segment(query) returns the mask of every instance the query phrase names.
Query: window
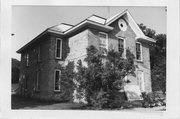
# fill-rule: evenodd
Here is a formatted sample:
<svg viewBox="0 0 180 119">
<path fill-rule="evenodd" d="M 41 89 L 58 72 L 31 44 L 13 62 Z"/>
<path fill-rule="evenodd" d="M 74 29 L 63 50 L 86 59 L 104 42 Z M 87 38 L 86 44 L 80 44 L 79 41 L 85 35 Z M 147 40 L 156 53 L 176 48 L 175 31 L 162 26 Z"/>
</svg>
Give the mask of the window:
<svg viewBox="0 0 180 119">
<path fill-rule="evenodd" d="M 25 56 L 26 62 L 26 66 L 29 66 L 29 54 L 26 54 Z"/>
<path fill-rule="evenodd" d="M 119 38 L 118 41 L 118 51 L 123 53 L 124 52 L 125 54 L 125 40 L 121 38 Z"/>
<path fill-rule="evenodd" d="M 59 70 L 55 70 L 55 80 L 54 87 L 54 91 L 60 91 L 60 87 L 61 75 L 61 71 Z"/>
<path fill-rule="evenodd" d="M 99 47 L 104 49 L 108 49 L 108 35 L 106 33 L 100 32 L 99 33 Z"/>
<path fill-rule="evenodd" d="M 56 41 L 56 57 L 57 59 L 61 59 L 62 53 L 62 39 L 57 38 Z"/>
<path fill-rule="evenodd" d="M 27 90 L 27 78 L 24 74 L 22 77 L 22 78 L 24 82 L 24 89 Z"/>
<path fill-rule="evenodd" d="M 142 61 L 142 47 L 141 43 L 136 43 L 136 59 L 140 61 Z"/>
<path fill-rule="evenodd" d="M 144 72 L 139 70 L 138 72 L 137 70 L 137 81 L 139 88 L 140 86 L 140 91 L 142 92 L 146 91 L 145 90 L 144 84 L 145 86 L 144 81 Z"/>
<path fill-rule="evenodd" d="M 40 58 L 40 45 L 38 48 L 37 57 L 39 59 L 37 59 L 39 63 L 41 59 Z"/>
<path fill-rule="evenodd" d="M 36 84 L 35 82 L 36 87 L 36 91 L 39 91 L 40 89 L 40 71 L 37 71 L 36 76 Z"/>
</svg>

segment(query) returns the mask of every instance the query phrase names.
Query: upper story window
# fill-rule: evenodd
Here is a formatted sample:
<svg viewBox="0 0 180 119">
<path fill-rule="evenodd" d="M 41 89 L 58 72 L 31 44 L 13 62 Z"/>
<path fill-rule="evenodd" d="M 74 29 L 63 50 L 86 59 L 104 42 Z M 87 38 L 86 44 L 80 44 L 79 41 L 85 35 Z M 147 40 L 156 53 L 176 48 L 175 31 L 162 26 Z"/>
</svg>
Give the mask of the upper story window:
<svg viewBox="0 0 180 119">
<path fill-rule="evenodd" d="M 99 32 L 99 47 L 101 48 L 108 49 L 108 34 L 107 34 L 103 32 Z"/>
<path fill-rule="evenodd" d="M 40 49 L 40 45 L 38 48 L 37 57 L 39 59 L 37 59 L 39 63 L 41 59 L 40 56 L 40 52 L 41 54 Z"/>
<path fill-rule="evenodd" d="M 118 41 L 118 51 L 120 52 L 124 52 L 125 50 L 125 40 L 121 38 L 119 38 Z"/>
<path fill-rule="evenodd" d="M 54 84 L 54 91 L 60 91 L 60 87 L 61 75 L 61 70 L 55 70 L 55 77 L 54 81 L 55 79 Z"/>
<path fill-rule="evenodd" d="M 56 57 L 57 59 L 61 59 L 62 57 L 62 39 L 58 38 L 56 40 Z"/>
<path fill-rule="evenodd" d="M 25 54 L 26 66 L 29 66 L 29 54 Z"/>
<path fill-rule="evenodd" d="M 138 42 L 136 44 L 136 59 L 140 61 L 142 61 L 142 44 Z"/>
</svg>

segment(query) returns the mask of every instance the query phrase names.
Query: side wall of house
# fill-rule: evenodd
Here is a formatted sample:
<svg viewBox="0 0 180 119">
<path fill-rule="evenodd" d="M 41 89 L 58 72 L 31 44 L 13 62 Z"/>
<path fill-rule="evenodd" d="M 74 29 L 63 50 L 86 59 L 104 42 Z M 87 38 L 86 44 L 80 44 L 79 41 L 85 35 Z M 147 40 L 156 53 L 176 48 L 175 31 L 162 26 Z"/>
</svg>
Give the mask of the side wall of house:
<svg viewBox="0 0 180 119">
<path fill-rule="evenodd" d="M 137 64 L 138 68 L 136 68 L 136 72 L 135 70 L 136 76 L 128 76 L 127 79 L 128 79 L 132 82 L 129 84 L 136 84 L 137 86 L 137 72 L 138 70 L 143 71 L 144 77 L 145 90 L 147 93 L 152 91 L 151 86 L 151 81 L 150 64 L 150 58 L 149 49 L 149 45 L 145 43 L 142 43 L 142 57 L 143 61 L 142 62 L 135 60 L 135 64 Z M 134 55 L 136 58 L 136 36 L 130 25 L 127 22 L 127 29 L 126 31 L 122 31 L 120 30 L 118 25 L 118 21 L 120 18 L 118 19 L 111 24 L 112 27 L 114 27 L 114 29 L 113 31 L 108 34 L 110 34 L 109 37 L 109 42 L 113 41 L 114 42 L 113 40 L 117 40 L 119 36 L 120 37 L 121 37 L 125 39 L 125 47 L 130 49 L 130 50 Z"/>
<path fill-rule="evenodd" d="M 56 70 L 62 70 L 63 66 L 67 65 L 69 61 L 74 61 L 75 65 L 80 58 L 83 62 L 86 56 L 86 50 L 88 43 L 87 35 L 88 31 L 86 30 L 83 31 L 69 38 L 62 38 L 57 34 L 51 34 L 50 41 L 49 56 L 51 59 L 49 62 L 49 68 L 48 66 L 49 72 L 49 80 L 47 81 L 48 87 L 47 85 L 46 89 L 48 92 L 42 96 L 48 100 L 64 101 L 66 100 L 64 94 L 65 96 L 65 93 L 63 85 L 61 85 L 60 90 L 61 91 L 54 91 L 55 69 Z M 57 59 L 55 58 L 56 44 L 56 38 L 58 38 L 62 39 L 62 59 Z M 86 65 L 85 61 L 84 64 L 85 65 Z"/>
<path fill-rule="evenodd" d="M 87 66 L 88 65 L 84 62 L 84 58 L 85 58 L 87 54 L 86 49 L 88 46 L 88 29 L 85 30 L 69 38 L 68 39 L 68 45 L 70 49 L 69 48 L 69 52 L 66 58 L 66 62 L 69 61 L 74 61 L 74 62 L 76 66 L 77 61 L 80 60 L 82 61 L 83 65 Z"/>
<path fill-rule="evenodd" d="M 50 59 L 51 59 L 49 50 L 50 44 L 49 36 L 45 36 L 41 38 L 43 38 L 43 42 L 40 42 L 35 45 L 28 50 L 23 53 L 22 52 L 21 59 L 21 84 L 20 89 L 19 91 L 24 95 L 36 98 L 43 99 L 47 96 L 45 96 L 48 90 L 47 89 L 49 77 L 49 63 Z M 40 89 L 38 92 L 36 89 L 37 72 L 39 72 L 39 79 Z M 25 54 L 29 54 L 29 66 L 26 66 L 26 59 Z M 40 61 L 38 61 L 38 55 L 40 49 Z M 25 76 L 23 79 L 23 75 Z M 24 88 L 27 87 L 27 89 Z"/>
<path fill-rule="evenodd" d="M 114 50 L 118 51 L 118 38 L 123 38 L 125 41 L 125 48 L 131 49 L 130 50 L 134 55 L 136 58 L 136 36 L 134 32 L 131 27 L 127 23 L 127 30 L 125 31 L 121 31 L 118 26 L 118 20 L 120 19 L 118 19 L 110 25 L 113 27 L 114 27 L 114 29 L 108 33 L 108 49 L 116 49 Z M 136 75 L 138 70 L 143 71 L 144 75 L 145 86 L 145 90 L 146 92 L 150 92 L 152 91 L 151 86 L 151 82 L 150 65 L 149 48 L 148 44 L 142 43 L 142 53 L 143 61 L 141 62 L 139 62 L 135 60 L 135 64 L 139 65 L 135 72 Z M 99 40 L 98 33 L 103 31 L 101 31 L 94 29 L 89 29 L 88 35 L 89 41 L 88 45 L 93 45 L 97 47 L 98 49 L 99 45 Z M 128 75 L 127 78 L 131 82 L 130 85 L 137 85 L 137 75 L 135 76 Z"/>
</svg>

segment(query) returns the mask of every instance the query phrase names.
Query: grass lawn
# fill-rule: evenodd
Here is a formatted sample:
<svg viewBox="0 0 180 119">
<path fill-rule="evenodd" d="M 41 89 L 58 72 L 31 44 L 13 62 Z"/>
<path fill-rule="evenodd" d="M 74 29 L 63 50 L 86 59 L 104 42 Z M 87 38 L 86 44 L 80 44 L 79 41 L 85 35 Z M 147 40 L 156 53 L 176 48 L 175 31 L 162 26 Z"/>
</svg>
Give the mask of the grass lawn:
<svg viewBox="0 0 180 119">
<path fill-rule="evenodd" d="M 29 98 L 27 98 L 15 95 L 12 95 L 12 107 L 10 108 L 15 109 L 32 110 L 95 110 L 93 109 L 98 110 L 98 109 L 93 108 L 84 106 L 83 104 L 72 103 L 62 102 L 49 102 L 41 101 Z M 112 109 L 113 110 L 129 111 L 142 112 L 161 112 L 166 110 L 166 108 L 165 106 L 159 107 L 149 108 L 137 107 L 138 103 L 136 102 L 137 103 L 133 103 L 137 106 L 134 108 L 118 109 Z M 107 110 L 107 109 L 103 109 L 103 110 Z M 110 109 L 108 109 L 108 110 L 112 110 Z"/>
<path fill-rule="evenodd" d="M 70 103 L 66 103 L 62 102 L 62 103 L 53 102 L 49 102 L 41 101 L 29 98 L 27 98 L 15 95 L 10 96 L 12 97 L 11 101 L 12 99 L 11 108 L 14 109 L 33 109 L 37 110 L 35 109 L 40 110 L 38 109 L 48 110 L 69 109 L 76 109 L 81 108 L 82 105 L 80 104 Z"/>
</svg>

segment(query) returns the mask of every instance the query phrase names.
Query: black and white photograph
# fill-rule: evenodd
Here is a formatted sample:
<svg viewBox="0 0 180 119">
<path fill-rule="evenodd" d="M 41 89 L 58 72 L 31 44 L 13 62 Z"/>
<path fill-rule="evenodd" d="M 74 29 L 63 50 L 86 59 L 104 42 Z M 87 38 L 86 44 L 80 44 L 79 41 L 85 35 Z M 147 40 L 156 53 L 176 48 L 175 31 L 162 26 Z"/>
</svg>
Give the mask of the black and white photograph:
<svg viewBox="0 0 180 119">
<path fill-rule="evenodd" d="M 63 0 L 59 2 L 55 0 L 42 2 L 34 1 L 19 2 L 15 1 L 1 1 L 1 31 L 0 47 L 1 79 L 0 102 L 0 116 L 6 118 L 22 119 L 47 118 L 81 118 L 126 119 L 134 118 L 141 119 L 163 119 L 176 118 L 180 117 L 179 98 L 180 85 L 179 76 L 180 72 L 179 41 L 179 9 L 178 0 L 173 3 L 168 0 L 153 1 L 149 2 L 132 1 L 126 2 L 122 0 L 118 2 L 113 0 L 112 2 L 105 0 L 103 3 L 102 0 L 85 2 L 80 0 L 68 2 Z"/>
<path fill-rule="evenodd" d="M 12 53 L 14 57 L 12 57 L 12 109 L 27 109 L 64 110 L 68 109 L 89 110 L 132 110 L 136 111 L 140 110 L 149 111 L 166 111 L 166 15 L 167 7 L 142 7 L 92 6 L 62 6 L 51 7 L 33 6 L 13 6 L 12 11 L 12 38 L 13 40 Z"/>
</svg>

